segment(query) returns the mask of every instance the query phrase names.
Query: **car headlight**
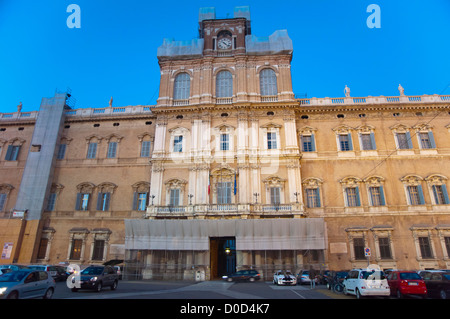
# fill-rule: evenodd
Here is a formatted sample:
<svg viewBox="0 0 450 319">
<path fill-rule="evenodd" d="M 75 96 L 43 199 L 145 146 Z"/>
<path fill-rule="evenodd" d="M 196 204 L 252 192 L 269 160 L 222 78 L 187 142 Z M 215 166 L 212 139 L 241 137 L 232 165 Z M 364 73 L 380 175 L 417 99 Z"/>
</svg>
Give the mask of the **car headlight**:
<svg viewBox="0 0 450 319">
<path fill-rule="evenodd" d="M 4 287 L 0 288 L 0 294 L 3 294 L 7 289 L 7 287 Z"/>
<path fill-rule="evenodd" d="M 97 281 L 98 277 L 92 277 L 91 276 L 90 281 Z"/>
</svg>

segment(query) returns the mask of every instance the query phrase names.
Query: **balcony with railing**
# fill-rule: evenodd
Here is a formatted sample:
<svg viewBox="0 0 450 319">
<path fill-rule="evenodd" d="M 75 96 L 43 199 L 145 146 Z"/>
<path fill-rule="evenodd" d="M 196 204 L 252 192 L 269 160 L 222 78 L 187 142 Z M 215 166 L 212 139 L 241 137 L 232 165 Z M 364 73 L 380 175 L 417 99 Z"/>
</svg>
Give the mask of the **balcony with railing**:
<svg viewBox="0 0 450 319">
<path fill-rule="evenodd" d="M 248 218 L 252 215 L 262 218 L 267 217 L 300 217 L 304 215 L 303 205 L 297 203 L 285 204 L 238 204 L 235 203 L 231 204 L 203 204 L 180 206 L 162 206 L 152 205 L 148 207 L 144 218 L 203 218 L 226 217 L 237 216 L 243 218 Z"/>
</svg>

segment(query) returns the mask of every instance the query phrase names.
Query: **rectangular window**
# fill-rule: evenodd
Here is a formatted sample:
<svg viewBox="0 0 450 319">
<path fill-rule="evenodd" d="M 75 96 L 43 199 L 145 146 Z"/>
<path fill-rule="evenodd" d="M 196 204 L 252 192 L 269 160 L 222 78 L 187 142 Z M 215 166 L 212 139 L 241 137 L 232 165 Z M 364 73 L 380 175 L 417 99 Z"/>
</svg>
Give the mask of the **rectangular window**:
<svg viewBox="0 0 450 319">
<path fill-rule="evenodd" d="M 422 259 L 429 259 L 433 258 L 429 237 L 419 237 L 419 245 Z"/>
<path fill-rule="evenodd" d="M 364 239 L 365 238 L 360 237 L 358 238 L 353 238 L 353 242 L 354 250 L 355 260 L 362 260 L 366 259 L 364 251 L 365 246 Z"/>
<path fill-rule="evenodd" d="M 170 192 L 170 201 L 169 205 L 172 206 L 179 206 L 180 189 L 171 189 Z"/>
<path fill-rule="evenodd" d="M 315 144 L 314 137 L 311 135 L 304 135 L 301 137 L 302 147 L 302 151 L 305 152 L 314 152 L 315 150 Z"/>
<path fill-rule="evenodd" d="M 183 136 L 175 136 L 174 139 L 174 150 L 172 151 L 177 152 L 182 152 L 182 144 Z"/>
<path fill-rule="evenodd" d="M 3 193 L 1 193 L 0 196 L 0 211 L 3 211 L 4 210 L 7 197 L 7 194 Z"/>
<path fill-rule="evenodd" d="M 359 191 L 358 187 L 349 187 L 345 189 L 347 200 L 347 206 L 350 207 L 358 207 L 360 206 Z"/>
<path fill-rule="evenodd" d="M 320 202 L 319 189 L 317 188 L 313 188 L 315 189 L 306 189 L 307 201 L 307 207 L 309 208 L 320 207 Z"/>
<path fill-rule="evenodd" d="M 408 204 L 413 205 L 424 205 L 424 202 L 422 190 L 420 185 L 416 186 L 408 186 L 407 189 L 409 197 L 410 203 Z"/>
<path fill-rule="evenodd" d="M 268 149 L 277 149 L 276 133 L 269 132 L 268 131 L 267 136 Z"/>
<path fill-rule="evenodd" d="M 109 210 L 110 200 L 110 195 L 112 195 L 108 192 L 104 192 L 106 193 L 98 193 L 97 204 L 97 210 L 100 211 L 107 211 Z"/>
<path fill-rule="evenodd" d="M 72 245 L 71 249 L 70 258 L 72 260 L 80 260 L 81 256 L 82 240 L 80 239 L 73 239 L 72 241 Z"/>
<path fill-rule="evenodd" d="M 61 160 L 65 158 L 65 156 L 67 144 L 60 144 L 59 147 L 57 157 L 57 159 Z"/>
<path fill-rule="evenodd" d="M 272 205 L 279 205 L 281 197 L 280 198 L 281 193 L 281 189 L 278 187 L 271 187 L 270 190 L 270 200 Z"/>
<path fill-rule="evenodd" d="M 6 161 L 15 161 L 18 159 L 18 155 L 20 150 L 20 146 L 17 146 L 9 145 L 7 151 L 5 158 Z"/>
<path fill-rule="evenodd" d="M 378 240 L 379 247 L 380 253 L 380 258 L 383 259 L 392 259 L 392 256 L 390 247 L 390 243 L 389 238 L 385 237 L 380 237 Z"/>
<path fill-rule="evenodd" d="M 410 134 L 411 133 L 407 132 L 405 133 L 398 133 L 396 134 L 398 146 L 399 149 L 412 149 L 412 144 Z"/>
<path fill-rule="evenodd" d="M 429 135 L 428 133 L 419 133 L 419 136 L 422 149 L 429 149 L 433 148 L 430 140 Z"/>
<path fill-rule="evenodd" d="M 97 143 L 89 143 L 88 147 L 87 158 L 88 159 L 95 159 L 96 157 L 97 147 Z"/>
<path fill-rule="evenodd" d="M 90 194 L 88 193 L 78 193 L 77 195 L 76 204 L 76 208 L 74 209 L 78 210 L 87 211 L 89 207 L 89 200 Z"/>
<path fill-rule="evenodd" d="M 92 260 L 103 260 L 104 250 L 105 244 L 105 240 L 94 240 L 94 243 Z"/>
<path fill-rule="evenodd" d="M 369 187 L 369 190 L 371 201 L 372 206 L 384 206 L 385 204 L 384 196 L 382 187 Z"/>
<path fill-rule="evenodd" d="M 143 157 L 150 157 L 150 150 L 151 142 L 149 141 L 143 141 L 142 144 L 141 148 L 141 152 L 140 156 Z"/>
<path fill-rule="evenodd" d="M 49 211 L 54 211 L 56 199 L 57 194 L 55 193 L 50 193 L 49 196 L 47 204 L 47 206 L 46 210 Z"/>
<path fill-rule="evenodd" d="M 350 134 L 345 134 L 347 135 L 339 135 L 340 152 L 341 151 L 351 151 L 352 149 L 351 143 L 351 139 Z"/>
<path fill-rule="evenodd" d="M 48 239 L 46 238 L 41 238 L 38 251 L 37 258 L 38 259 L 45 259 L 46 255 L 47 248 L 48 244 Z"/>
<path fill-rule="evenodd" d="M 449 200 L 447 191 L 445 185 L 433 185 L 432 188 L 435 200 L 436 205 L 440 205 L 449 204 Z"/>
<path fill-rule="evenodd" d="M 217 204 L 229 204 L 231 203 L 231 199 L 232 183 L 230 182 L 218 182 L 217 185 Z"/>
<path fill-rule="evenodd" d="M 445 246 L 447 251 L 447 256 L 450 256 L 450 237 L 444 237 Z"/>
<path fill-rule="evenodd" d="M 117 146 L 117 142 L 109 142 L 108 145 L 107 158 L 116 158 Z"/>
<path fill-rule="evenodd" d="M 229 150 L 229 135 L 227 134 L 221 134 L 220 137 L 220 150 L 224 151 L 225 150 Z"/>
<path fill-rule="evenodd" d="M 375 145 L 374 134 L 372 133 L 368 134 L 362 134 L 360 135 L 361 137 L 362 150 L 374 150 L 376 149 Z"/>
</svg>

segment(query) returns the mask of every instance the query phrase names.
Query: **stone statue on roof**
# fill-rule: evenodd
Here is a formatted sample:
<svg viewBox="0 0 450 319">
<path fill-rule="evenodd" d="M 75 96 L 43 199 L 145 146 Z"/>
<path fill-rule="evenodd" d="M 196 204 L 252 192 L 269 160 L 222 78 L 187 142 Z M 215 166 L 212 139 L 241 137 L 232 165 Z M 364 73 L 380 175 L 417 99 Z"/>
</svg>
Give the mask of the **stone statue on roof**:
<svg viewBox="0 0 450 319">
<path fill-rule="evenodd" d="M 401 85 L 400 83 L 398 87 L 398 89 L 401 97 L 402 96 L 404 95 L 404 89 Z"/>
<path fill-rule="evenodd" d="M 22 102 L 20 102 L 18 106 L 17 104 L 17 112 L 19 112 L 20 114 L 22 107 Z"/>
<path fill-rule="evenodd" d="M 112 107 L 113 99 L 113 97 L 111 97 L 109 103 L 109 107 Z"/>
<path fill-rule="evenodd" d="M 350 89 L 346 84 L 344 89 L 345 97 L 350 97 Z"/>
</svg>

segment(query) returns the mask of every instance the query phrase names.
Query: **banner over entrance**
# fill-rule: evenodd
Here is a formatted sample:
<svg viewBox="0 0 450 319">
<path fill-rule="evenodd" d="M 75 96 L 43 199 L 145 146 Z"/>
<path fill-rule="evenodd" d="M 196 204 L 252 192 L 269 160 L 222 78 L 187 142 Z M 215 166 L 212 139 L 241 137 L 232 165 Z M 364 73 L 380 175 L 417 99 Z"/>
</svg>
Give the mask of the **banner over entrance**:
<svg viewBox="0 0 450 319">
<path fill-rule="evenodd" d="M 325 230 L 325 224 L 323 218 L 305 218 L 303 219 L 278 219 L 216 220 L 138 220 L 132 219 L 125 220 L 125 228 L 126 232 L 125 249 L 130 250 L 209 250 L 209 237 L 236 237 L 236 250 L 321 250 L 326 249 Z"/>
</svg>

